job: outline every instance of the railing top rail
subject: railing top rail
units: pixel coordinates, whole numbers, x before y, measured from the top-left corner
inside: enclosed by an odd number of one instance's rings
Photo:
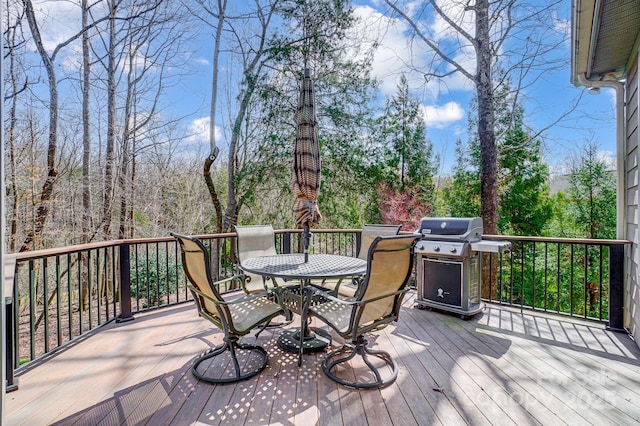
[[[14,253],[10,254],[18,260],[35,259],[67,254],[89,250],[102,248],[116,246],[127,240],[111,240],[109,241],[99,242],[67,246],[54,248],[29,251]]]
[[[11,254],[18,261],[30,259],[35,259],[67,254],[90,250],[116,246],[123,244],[142,244],[166,242],[174,241],[172,237],[168,237],[145,238],[123,239],[68,246],[56,248],[38,250]],[[537,237],[527,236],[491,235],[483,235],[483,238],[490,240],[523,241],[574,244],[590,244],[607,246],[616,245],[629,245],[633,243],[628,240],[620,240],[576,238]],[[322,233],[355,233],[360,232],[360,229],[315,229],[315,232]],[[221,233],[219,234],[205,234],[197,235],[200,239],[223,238],[235,237],[235,233]],[[302,229],[282,229],[274,231],[278,234],[289,233],[301,233]]]
[[[174,241],[173,237],[168,236],[166,237],[144,238],[122,239],[82,244],[46,249],[37,250],[17,253],[12,253],[16,260],[21,260],[36,259],[79,252],[84,251],[116,246],[123,244],[143,244],[167,242]],[[351,233],[360,232],[360,229],[315,229],[314,231],[320,233]],[[202,239],[235,237],[235,232],[230,233],[208,234],[201,234],[195,236]],[[278,234],[289,233],[301,233],[303,229],[281,229],[274,232]]]
[[[483,239],[494,240],[519,241],[544,242],[556,243],[579,244],[608,245],[631,245],[633,241],[625,240],[599,239],[579,238],[568,238],[546,237],[520,236],[494,235],[483,235]]]

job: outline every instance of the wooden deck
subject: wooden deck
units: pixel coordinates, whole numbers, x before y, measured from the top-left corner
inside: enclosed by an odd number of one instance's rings
[[[137,315],[134,321],[118,324],[112,323],[19,373],[19,390],[6,395],[6,425],[181,425],[186,424],[377,425],[451,425],[606,424],[627,425],[640,423],[640,351],[628,335],[606,331],[602,326],[555,316],[488,305],[484,312],[467,321],[447,314],[413,308],[414,294],[409,294],[398,323],[370,335],[370,343],[391,352],[401,367],[397,382],[381,390],[354,391],[336,385],[323,374],[319,364],[323,354],[306,355],[300,370],[294,355],[281,351],[275,342],[279,329],[262,333],[258,339],[271,355],[267,369],[252,379],[232,385],[212,385],[196,381],[189,370],[194,357],[211,344],[221,342],[221,333],[196,315],[195,307],[189,304]]]

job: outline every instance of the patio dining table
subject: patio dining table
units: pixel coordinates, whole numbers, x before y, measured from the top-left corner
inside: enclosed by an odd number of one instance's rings
[[[302,289],[316,279],[342,278],[363,275],[366,271],[367,264],[365,260],[347,256],[327,254],[310,254],[305,262],[305,254],[278,254],[280,255],[263,256],[247,259],[241,264],[241,268],[249,272],[264,276],[276,277],[288,280],[299,280],[299,286],[294,286],[284,289],[284,298],[298,302],[287,305],[300,315],[304,302],[303,297],[305,293]],[[281,348],[296,353],[300,350],[300,335],[304,336],[303,343],[303,353],[312,352],[322,350],[331,343],[331,337],[327,331],[320,329],[310,330],[306,323],[301,323],[300,330],[284,330],[279,337],[279,344]]]

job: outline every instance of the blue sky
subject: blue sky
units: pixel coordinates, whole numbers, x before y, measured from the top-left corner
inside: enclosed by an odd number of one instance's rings
[[[373,73],[380,81],[381,95],[388,96],[395,94],[399,73],[405,70],[414,88],[414,96],[420,101],[429,139],[442,160],[441,173],[448,173],[454,161],[455,144],[457,139],[466,140],[468,110],[473,88],[459,73],[441,81],[424,84],[422,77],[408,70],[405,65],[409,61],[426,64],[430,59],[419,53],[425,48],[414,42],[411,49],[406,33],[407,25],[400,21],[393,22],[379,12],[383,7],[380,0],[369,1],[355,0],[356,15],[362,19],[362,27],[373,33],[384,34],[373,64]],[[527,123],[534,131],[539,132],[544,143],[544,157],[553,173],[563,173],[567,159],[576,156],[587,141],[593,141],[599,144],[603,156],[615,156],[615,127],[614,92],[610,89],[604,89],[596,96],[586,93],[584,88],[576,88],[570,82],[570,51],[568,39],[557,55],[566,59],[566,66],[540,75],[535,84],[522,93]],[[195,93],[203,95],[202,87],[209,84],[210,75],[211,35],[203,34],[204,43],[201,47],[193,80]],[[559,30],[568,32],[570,27],[570,0],[562,4],[553,23]],[[571,114],[565,115],[578,96],[582,96],[577,107]],[[199,122],[204,130],[209,120],[203,115]],[[473,61],[472,57],[468,56],[464,61]],[[565,116],[562,120],[552,126],[559,118]],[[433,26],[443,25],[435,21]]]
[[[355,12],[362,20],[360,30],[366,30],[375,35],[384,34],[373,64],[373,74],[380,80],[381,96],[390,96],[395,92],[400,72],[405,71],[414,90],[414,95],[421,105],[429,139],[442,159],[441,173],[448,173],[454,160],[455,141],[459,139],[466,140],[467,116],[473,87],[459,74],[425,84],[421,76],[407,70],[405,64],[412,61],[419,66],[430,61],[428,50],[416,43],[410,44],[406,34],[407,25],[400,21],[393,22],[379,11],[383,8],[381,0],[354,0]],[[551,127],[546,129],[566,112],[569,106],[586,89],[573,87],[570,82],[570,48],[567,40],[558,56],[566,59],[566,66],[540,75],[535,84],[525,90],[522,96],[527,124],[537,131],[547,129],[540,135],[544,143],[544,156],[553,173],[561,173],[566,159],[576,156],[586,141],[594,141],[599,144],[602,155],[615,155],[614,92],[604,88],[599,96],[584,94],[576,110]],[[186,125],[193,133],[192,142],[208,146],[208,120],[211,76],[212,30],[205,28],[194,46],[194,53],[189,62],[189,73],[172,92],[174,97],[171,103],[177,110],[175,115],[189,114],[189,121]],[[69,2],[47,1],[39,3],[39,10],[47,14],[47,30],[43,32],[52,46],[79,25],[79,7]],[[570,1],[566,0],[558,10],[555,20],[549,24],[568,32],[570,24]],[[430,22],[432,34],[448,34],[441,21]],[[471,64],[474,58],[467,52],[461,52],[459,60]],[[220,77],[223,81],[230,77],[223,73]],[[224,132],[220,132],[222,146],[224,143]],[[446,0],[437,0],[443,4],[452,5]],[[224,102],[218,107],[224,109]]]

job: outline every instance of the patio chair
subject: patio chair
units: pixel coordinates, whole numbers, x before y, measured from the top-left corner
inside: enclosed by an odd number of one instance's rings
[[[275,246],[275,234],[271,225],[256,225],[240,226],[236,225],[236,244],[240,267],[246,259],[262,256],[275,255],[277,254]],[[271,288],[283,285],[284,281],[278,278],[272,277],[265,277],[244,271],[241,272],[245,275],[244,287],[245,291],[250,294],[263,292]]]
[[[274,288],[287,286],[284,280],[274,277],[267,277],[241,270],[242,263],[247,259],[262,256],[277,255],[275,244],[275,233],[272,225],[236,225],[236,245],[239,263],[238,268],[243,277],[243,288],[247,294],[252,294],[261,293]],[[287,309],[285,313],[285,319],[280,322],[270,322],[267,327],[280,327],[291,323],[293,319],[291,312]],[[299,282],[291,285],[299,286]],[[279,293],[271,294],[279,297]]]
[[[367,259],[367,272],[353,299],[344,299],[338,298],[316,287],[307,287],[305,307],[302,312],[302,321],[306,321],[307,316],[312,315],[329,325],[342,337],[350,342],[326,355],[322,362],[323,371],[331,379],[347,387],[360,388],[378,388],[387,386],[397,379],[398,365],[388,352],[370,349],[363,334],[381,328],[398,319],[402,300],[407,290],[413,267],[413,247],[420,236],[412,235],[394,236],[376,237],[370,246]],[[362,376],[358,370],[355,380],[339,377],[337,371],[340,366],[354,358],[356,355],[360,356],[371,373],[368,379],[362,380]],[[392,372],[383,378],[378,368],[367,358],[374,357],[384,362],[384,366],[388,366]],[[302,360],[302,353],[299,353],[299,365]]]
[[[387,236],[398,235],[402,225],[372,224],[365,224],[361,232],[360,239],[360,245],[357,257],[364,260],[367,260],[368,251],[371,244],[377,236]],[[340,279],[338,280],[325,280],[319,285],[339,296],[347,297],[354,297],[362,277],[354,277],[349,280]]]
[[[360,245],[357,257],[366,261],[367,259],[369,248],[376,237],[381,236],[385,236],[398,235],[401,229],[402,225],[374,224],[365,224],[361,232]]]
[[[262,346],[239,343],[239,338],[248,334],[254,329],[269,322],[273,318],[284,313],[282,306],[266,297],[267,293],[248,295],[240,290],[222,294],[219,286],[228,286],[232,281],[241,279],[239,275],[218,281],[213,281],[207,250],[198,238],[172,233],[181,247],[183,269],[189,281],[187,285],[194,297],[199,315],[208,320],[224,332],[223,343],[206,351],[197,358],[192,367],[192,374],[200,380],[211,383],[229,383],[247,379],[257,374],[266,367],[268,360],[267,352]],[[199,371],[198,367],[204,361],[225,354],[230,358],[231,362],[225,362],[226,367],[222,370],[216,369],[207,373],[216,373],[215,377]],[[238,360],[238,353],[247,354],[241,365]],[[228,372],[229,366],[233,366],[233,372]]]

